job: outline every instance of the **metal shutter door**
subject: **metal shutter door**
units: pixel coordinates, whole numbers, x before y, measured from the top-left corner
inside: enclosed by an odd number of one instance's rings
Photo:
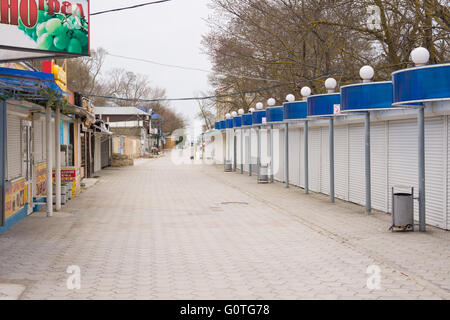
[[[299,179],[300,187],[303,187],[304,189],[304,175],[305,177],[304,170],[304,129],[302,126],[299,130],[299,146],[298,144],[299,152],[299,162],[298,160],[299,166]]]
[[[292,185],[300,186],[300,129],[297,127],[289,127],[289,180]]]
[[[335,193],[336,197],[348,201],[348,192],[349,194],[348,185],[348,126],[336,126],[335,129]]]
[[[308,144],[309,150],[308,154],[309,162],[309,188],[313,191],[320,192],[320,166],[321,160],[320,162],[321,152],[321,133],[320,128],[310,128],[308,137],[309,141],[309,146]]]
[[[250,142],[249,135],[249,131],[248,129],[244,131],[244,171],[247,172],[249,171],[250,155],[248,151],[249,145],[249,140]]]
[[[285,130],[285,126],[279,126],[277,127],[278,135],[278,139],[274,139],[275,143],[278,142],[279,146],[279,156],[277,157],[278,165],[274,165],[274,179],[278,181],[283,182],[285,181]]]
[[[387,212],[388,210],[388,198],[389,192],[387,186],[387,122],[371,123],[370,141],[371,139],[371,196],[372,202],[371,204],[373,208]]]
[[[446,196],[444,192],[447,178],[444,174],[445,170],[444,157],[444,138],[445,134],[444,121],[444,117],[434,118],[426,119],[425,124],[425,156],[426,174],[425,179],[426,187],[426,222],[427,224],[443,228],[446,228],[445,207]]]
[[[70,127],[70,122],[66,121],[62,121],[62,122],[64,126],[62,131],[63,133],[63,137],[64,145],[69,145],[70,143],[69,139]]]
[[[237,129],[236,132],[236,162],[239,170],[240,170],[240,166],[242,161],[241,160],[241,129]]]
[[[450,172],[450,160],[449,162],[450,156],[450,117],[446,116],[446,120],[447,130],[446,134],[447,144],[447,156],[446,161],[447,163],[446,178]],[[446,229],[450,231],[450,191],[449,193],[450,187],[450,179],[447,178],[447,188],[446,193],[447,201],[446,205],[447,209],[446,211],[447,216],[446,220]]]
[[[279,128],[276,126],[274,126],[273,131],[273,160],[272,158],[273,164],[273,171],[274,179],[278,179],[275,177],[278,175],[279,171],[280,161],[280,157],[284,150],[281,150],[280,145],[280,141]]]
[[[220,132],[214,135],[214,159],[218,164],[222,164],[223,160],[223,145],[224,141],[223,140],[222,135]]]
[[[12,180],[21,176],[22,174],[22,168],[21,129],[21,121],[19,116],[7,114],[7,180]]]
[[[325,194],[329,194],[329,127],[321,127],[321,148],[320,167],[321,165],[320,174],[320,192]]]
[[[109,137],[102,137],[101,140],[102,140],[101,145],[101,167],[104,168],[108,166],[109,162]]]
[[[349,201],[359,204],[364,205],[365,203],[365,152],[364,129],[364,125],[349,125]]]
[[[266,128],[262,128],[264,129],[261,129],[261,165],[268,165],[270,160],[269,155],[270,157],[270,149],[269,142],[270,144],[270,139],[269,135],[271,131]]]
[[[392,213],[392,201],[391,190],[392,186],[402,185],[403,186],[414,186],[415,190],[415,196],[418,196],[418,191],[417,187],[418,181],[418,139],[417,120],[401,120],[399,121],[389,121],[389,131],[388,166],[388,179],[389,195],[388,199],[389,203],[388,211]],[[418,218],[418,210],[417,201],[414,201],[415,220]]]
[[[33,138],[34,158],[34,162],[37,163],[41,162],[44,158],[43,133],[43,122],[41,118],[40,114],[34,114],[33,117]]]
[[[101,138],[99,134],[95,134],[94,161],[94,172],[96,172],[101,170]]]

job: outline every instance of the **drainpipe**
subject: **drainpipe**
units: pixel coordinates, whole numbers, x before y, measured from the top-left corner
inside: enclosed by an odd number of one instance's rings
[[[60,137],[61,134],[60,129],[60,111],[59,107],[56,107],[55,114],[55,163],[55,188],[56,186],[55,195],[56,202],[55,209],[58,212],[61,208],[61,161],[60,142],[61,144]]]
[[[0,101],[0,206],[1,204],[0,213],[0,226],[5,226],[5,210],[4,212],[5,204],[4,200],[5,198],[5,174],[7,146],[6,136],[7,132],[6,133],[7,122],[6,101]]]
[[[51,120],[52,110],[49,103],[47,103],[46,108],[46,145],[47,175],[46,179],[47,189],[47,217],[53,217],[53,198],[52,193],[53,189],[52,182],[52,169],[53,165],[52,152],[51,127]]]
[[[418,151],[419,151],[418,157],[419,175],[418,173],[419,179],[419,231],[426,232],[425,207],[425,131],[424,114],[424,110],[425,106],[423,104],[418,110],[418,117],[419,139],[418,143],[419,147]]]
[[[308,148],[308,144],[309,124],[308,120],[305,120],[304,125],[304,181],[304,186],[305,194],[309,194],[309,174],[308,169],[309,171],[309,165],[308,160],[309,162]]]
[[[370,140],[370,112],[365,113],[365,170],[366,192],[366,213],[369,214],[371,213],[371,163]]]
[[[288,188],[289,188],[289,131],[288,133],[289,126],[287,122],[285,125],[285,187]]]
[[[329,164],[330,186],[330,202],[333,203],[335,202],[335,183],[334,162],[334,119],[332,116],[329,120],[329,154],[330,160]]]

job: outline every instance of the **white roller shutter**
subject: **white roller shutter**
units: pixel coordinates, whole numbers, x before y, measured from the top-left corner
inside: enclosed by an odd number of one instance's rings
[[[217,132],[214,136],[214,158],[217,164],[223,164],[223,160],[224,156],[223,152],[224,148],[224,142],[223,137],[221,132]]]
[[[301,164],[300,157],[300,128],[296,127],[289,127],[289,180],[291,185],[300,186],[300,162]]]
[[[344,200],[348,200],[348,135],[348,126],[336,126],[335,129],[335,193],[336,197]]]
[[[241,129],[236,129],[236,161],[238,169],[240,170],[240,166],[242,161],[241,158]]]
[[[279,150],[278,157],[275,159],[278,161],[278,165],[274,163],[274,179],[278,181],[283,182],[285,181],[285,126],[278,126],[274,128],[277,129],[278,133],[278,139],[274,138],[275,142],[279,142]]]
[[[300,130],[299,135],[299,177],[300,175],[299,179],[300,187],[303,187],[304,189],[304,179],[305,175],[304,168],[304,129],[302,126],[299,130]]]
[[[449,162],[450,156],[450,117],[446,115],[446,123],[447,127],[446,138],[447,142],[446,144],[447,158],[445,159],[447,166],[446,170],[447,184],[445,195],[447,199],[446,202],[446,210],[443,211],[445,212],[446,211],[447,216],[446,221],[446,229],[450,231],[450,179],[448,179],[448,175],[450,172],[450,160]]]
[[[98,134],[96,134],[95,136],[95,140],[94,163],[94,171],[97,172],[101,170],[101,136]],[[134,139],[133,142],[134,143],[135,143]]]
[[[33,138],[34,158],[34,162],[37,163],[42,162],[44,158],[44,154],[45,152],[43,142],[44,138],[44,134],[43,130],[44,124],[42,120],[41,119],[41,115],[39,114],[34,114],[33,117]]]
[[[445,208],[446,196],[444,191],[447,180],[446,176],[444,175],[445,169],[445,155],[444,141],[445,134],[444,119],[441,115],[441,117],[426,119],[425,124],[425,156],[426,174],[425,179],[426,187],[426,223],[438,227],[445,228],[446,226]]]
[[[349,201],[363,205],[365,204],[365,152],[364,129],[364,125],[359,124],[357,125],[349,125],[349,195]]]
[[[251,159],[252,169],[252,173],[256,174],[257,172],[257,162],[258,144],[258,136],[257,138],[258,131],[255,129],[251,129]]]
[[[249,171],[250,153],[249,155],[249,140],[250,142],[249,135],[249,131],[248,129],[244,131],[244,171],[247,172]]]
[[[21,130],[21,121],[19,116],[15,115],[8,114],[7,117],[7,180],[12,180],[21,177],[22,173],[22,167]]]
[[[321,127],[321,142],[320,173],[320,192],[325,194],[329,194],[329,137],[329,127]]]
[[[269,165],[270,159],[270,144],[269,146],[270,141],[269,132],[271,131],[266,128],[262,128],[261,131],[261,165],[266,166],[264,165]]]
[[[388,210],[388,201],[389,191],[387,185],[387,122],[379,122],[371,124],[371,182],[371,204],[374,209],[381,210],[387,212]]]
[[[320,192],[320,178],[321,156],[321,130],[318,126],[318,128],[309,128],[309,132],[308,136],[309,142],[308,162],[309,164],[309,186],[310,190],[316,192]]]
[[[419,195],[417,187],[418,183],[418,139],[417,120],[402,120],[400,121],[389,121],[389,140],[388,157],[389,161],[388,166],[388,177],[389,195],[388,199],[389,203],[389,212],[392,212],[392,203],[391,188],[398,185],[405,186],[413,186],[415,189],[415,196]],[[415,218],[417,219],[418,208],[417,205],[417,201],[414,201]],[[404,189],[396,189],[403,192],[406,190]]]

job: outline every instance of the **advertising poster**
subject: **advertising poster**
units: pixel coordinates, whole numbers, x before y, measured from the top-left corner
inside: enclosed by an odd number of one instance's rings
[[[27,192],[26,181],[25,179],[21,179],[11,183],[11,187],[5,190],[5,209],[6,219],[7,219],[25,207],[27,196]]]
[[[61,183],[68,183],[72,184],[72,196],[75,197],[79,195],[81,191],[81,173],[80,168],[61,168]],[[53,183],[55,183],[55,170],[53,170]]]
[[[46,196],[46,171],[47,167],[46,163],[38,164],[35,168],[35,172],[36,190],[35,194],[37,198],[38,197]]]
[[[34,57],[48,57],[89,55],[89,0],[0,0],[0,61],[10,61]]]

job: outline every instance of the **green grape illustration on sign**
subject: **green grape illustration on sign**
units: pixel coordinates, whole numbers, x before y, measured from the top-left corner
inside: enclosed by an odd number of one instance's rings
[[[26,2],[24,6],[19,1],[16,18],[13,14],[7,23],[11,25],[17,25],[19,29],[23,31],[25,35],[34,41],[38,50],[62,52],[85,55],[89,54],[89,23],[87,18],[88,10],[88,1],[84,0],[73,1],[41,0],[21,0]],[[10,15],[13,10],[10,8]]]

